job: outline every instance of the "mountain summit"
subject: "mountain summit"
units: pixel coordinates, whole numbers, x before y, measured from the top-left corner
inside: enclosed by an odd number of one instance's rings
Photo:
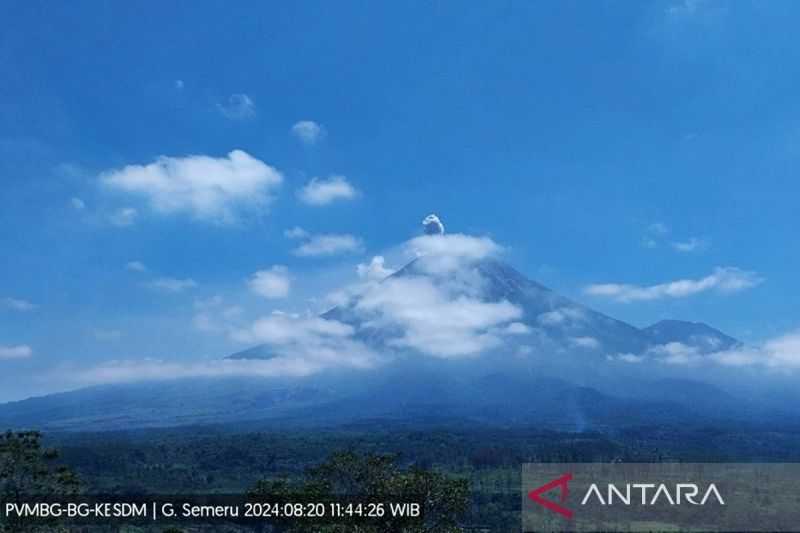
[[[745,416],[709,399],[723,397],[716,387],[672,374],[656,375],[669,365],[634,365],[623,361],[640,362],[659,346],[684,346],[700,355],[738,345],[736,340],[704,324],[666,320],[642,329],[581,305],[530,279],[494,256],[445,262],[422,254],[403,268],[321,315],[316,322],[352,334],[351,345],[359,345],[380,358],[379,364],[367,369],[331,367],[316,374],[265,378],[192,378],[103,386],[0,405],[0,425],[69,429],[102,429],[269,420],[273,423],[315,425],[371,420],[402,421],[406,423],[462,421],[487,424],[526,424],[571,429],[663,422],[681,423],[710,416]],[[261,344],[226,357],[238,365],[279,359],[269,344]],[[459,242],[459,235],[420,236],[420,240],[449,238],[467,254],[475,243]],[[626,354],[619,363],[613,354]]]

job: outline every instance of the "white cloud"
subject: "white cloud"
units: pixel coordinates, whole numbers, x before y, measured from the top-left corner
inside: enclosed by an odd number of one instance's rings
[[[427,235],[440,235],[445,233],[445,228],[442,222],[436,214],[430,214],[423,219],[422,223],[424,230]]]
[[[377,363],[377,356],[367,347],[353,338],[355,331],[353,327],[344,323],[319,317],[304,317],[278,312],[258,319],[249,327],[235,331],[232,336],[235,340],[245,343],[265,343],[277,358],[289,360],[302,361],[305,366],[316,371],[334,367],[368,368]]]
[[[84,210],[86,206],[84,201],[81,199],[77,197],[72,197],[70,200],[70,206],[76,210]]]
[[[208,333],[230,333],[236,329],[237,321],[244,312],[243,308],[237,305],[226,305],[224,300],[220,295],[216,295],[210,298],[195,300],[194,305],[196,313],[193,319],[193,324],[196,329]]]
[[[537,318],[537,320],[541,325],[548,326],[553,326],[561,324],[569,320],[580,320],[584,318],[584,312],[578,308],[563,307],[558,309],[540,314]]]
[[[130,271],[137,272],[147,272],[148,270],[146,266],[140,261],[131,261],[127,263],[125,268]]]
[[[337,175],[326,179],[312,178],[311,181],[297,192],[298,198],[304,203],[314,206],[324,206],[338,200],[349,200],[353,199],[358,195],[358,191],[348,182],[346,177]]]
[[[284,180],[280,172],[243,151],[234,149],[225,157],[217,158],[201,155],[182,157],[160,157],[154,162],[147,165],[131,165],[118,169],[105,172],[100,177],[102,183],[109,188],[117,191],[139,195],[147,199],[151,208],[160,214],[188,213],[196,218],[224,223],[236,221],[238,209],[242,207],[264,207],[269,203],[275,190]]]
[[[385,267],[385,260],[383,256],[374,256],[368,264],[362,263],[357,265],[357,273],[360,278],[364,278],[370,280],[374,280],[378,281],[386,278],[394,273],[394,270]]]
[[[90,385],[134,382],[143,381],[160,381],[191,378],[246,377],[299,377],[311,375],[322,370],[324,366],[316,362],[294,357],[277,357],[269,360],[229,360],[225,359],[204,361],[167,361],[158,359],[120,360],[110,361],[84,370],[62,371],[59,376],[60,383],[66,379],[77,385],[85,386]]]
[[[26,300],[22,299],[18,299],[10,297],[5,297],[0,299],[0,306],[14,311],[27,312],[35,310],[38,306]]]
[[[732,293],[756,287],[765,280],[754,272],[745,271],[734,267],[718,267],[709,276],[696,280],[687,279],[649,286],[642,286],[626,284],[594,284],[585,288],[584,292],[590,295],[610,298],[623,303],[638,301],[648,301],[666,298],[682,298],[709,291],[724,293]]]
[[[678,252],[687,253],[701,251],[707,247],[707,243],[705,240],[693,237],[688,240],[680,242],[676,241],[671,243],[672,248]]]
[[[185,279],[180,279],[164,277],[153,280],[145,284],[149,288],[165,292],[174,293],[179,293],[189,289],[195,289],[198,285],[194,280],[189,278]]]
[[[514,335],[525,335],[531,333],[532,329],[523,323],[519,322],[513,322],[506,327],[505,330],[506,333]]]
[[[324,128],[319,124],[310,120],[303,120],[294,124],[290,130],[291,134],[304,143],[308,145],[312,145],[325,137],[326,133]]]
[[[732,350],[714,353],[710,356],[714,361],[727,366],[759,366],[782,370],[800,370],[800,331],[795,331],[769,340],[758,346],[737,348]]]
[[[345,253],[357,253],[363,251],[363,242],[358,238],[349,234],[321,234],[323,235],[309,235],[308,240],[293,250],[293,254],[302,257],[330,256]]]
[[[586,336],[580,337],[573,337],[569,338],[569,343],[576,347],[590,349],[597,349],[601,346],[600,342],[596,339],[592,337]]]
[[[613,361],[619,361],[627,363],[632,363],[634,364],[643,362],[645,360],[644,356],[627,353],[626,354],[608,355],[606,360]]]
[[[477,237],[461,234],[448,234],[446,235],[426,235],[417,237],[407,242],[405,247],[408,253],[423,259],[420,264],[424,269],[432,273],[443,273],[460,269],[472,262],[498,254],[502,251],[502,248],[487,237]]]
[[[288,268],[280,265],[275,265],[271,269],[256,271],[248,282],[251,291],[267,299],[275,299],[286,298],[289,294],[291,286],[291,281]]]
[[[134,208],[128,207],[118,209],[109,215],[109,222],[114,225],[120,227],[126,227],[134,224],[138,216],[138,211]]]
[[[661,222],[657,222],[650,225],[647,229],[648,233],[655,235],[662,236],[666,235],[670,233],[670,228],[665,224]]]
[[[310,236],[309,232],[299,226],[295,226],[295,227],[288,229],[284,231],[284,236],[289,239],[304,239]]]
[[[0,360],[5,359],[22,359],[31,357],[33,352],[30,346],[26,345],[4,346],[0,345]]]
[[[500,345],[503,332],[500,327],[522,316],[522,310],[506,301],[488,302],[462,294],[452,294],[423,277],[388,278],[367,291],[357,303],[356,310],[367,317],[366,327],[384,326],[389,331],[398,331],[398,335],[388,341],[389,345],[411,348],[423,353],[440,357],[455,357],[475,355]],[[512,327],[511,333],[519,333],[519,327]]]
[[[233,94],[229,97],[227,102],[223,104],[217,104],[217,108],[222,115],[229,119],[238,120],[248,119],[254,117],[256,113],[255,105],[252,99],[246,94],[241,93],[239,94]]]
[[[652,346],[642,354],[619,354],[606,356],[608,360],[615,361],[636,362],[651,361],[664,364],[686,366],[709,365],[719,365],[733,367],[760,367],[772,370],[787,371],[800,370],[800,331],[794,331],[753,346],[739,346],[729,350],[719,351],[712,353],[704,353],[701,347],[690,346],[679,342],[673,342],[661,345]]]

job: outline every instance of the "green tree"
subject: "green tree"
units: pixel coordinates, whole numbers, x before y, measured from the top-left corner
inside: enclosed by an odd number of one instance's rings
[[[3,502],[20,503],[25,496],[35,496],[40,497],[73,495],[79,492],[80,486],[78,478],[70,469],[57,463],[58,455],[56,450],[46,448],[42,445],[40,433],[31,431],[25,432],[8,432],[0,436],[0,498]],[[0,531],[59,531],[56,527],[32,526],[28,524],[7,522],[0,524]]]
[[[258,482],[251,491],[252,496],[294,496],[311,500],[318,499],[322,500],[343,496],[359,496],[388,501],[422,501],[424,508],[424,520],[418,523],[402,523],[389,515],[368,524],[342,524],[322,526],[318,524],[285,524],[277,526],[278,530],[294,533],[316,532],[321,533],[384,533],[388,531],[403,533],[448,533],[461,531],[458,523],[461,516],[468,510],[470,499],[468,480],[452,478],[442,474],[414,467],[404,470],[398,467],[394,456],[372,454],[361,456],[351,452],[334,453],[324,464],[309,470],[306,477],[298,482],[266,480]]]

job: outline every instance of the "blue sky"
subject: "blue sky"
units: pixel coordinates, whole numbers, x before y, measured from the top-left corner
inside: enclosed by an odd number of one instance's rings
[[[800,5],[793,2],[724,2],[688,0],[656,2],[388,2],[215,3],[205,2],[101,3],[3,2],[0,38],[0,251],[0,401],[59,387],[41,376],[63,365],[90,364],[110,359],[220,357],[242,345],[197,321],[205,308],[254,315],[275,310],[316,311],[324,294],[357,278],[355,267],[419,234],[421,218],[433,211],[441,216],[448,231],[488,237],[505,247],[507,259],[525,274],[581,302],[642,327],[665,317],[704,321],[746,341],[760,342],[798,328],[800,315],[794,295],[800,255],[797,243],[800,145],[800,45],[794,35]],[[223,193],[196,176],[195,162],[237,185]],[[297,226],[308,235],[287,239],[286,231]],[[667,283],[692,279],[688,291]]]

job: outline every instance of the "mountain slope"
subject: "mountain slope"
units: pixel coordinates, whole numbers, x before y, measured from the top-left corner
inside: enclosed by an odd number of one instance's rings
[[[507,338],[501,345],[480,356],[447,359],[397,349],[391,341],[398,334],[389,326],[372,323],[360,313],[358,298],[321,316],[353,326],[357,339],[379,353],[393,351],[391,361],[370,370],[328,370],[306,378],[237,378],[191,379],[96,387],[0,405],[0,426],[66,429],[107,429],[266,420],[283,424],[326,425],[369,419],[412,421],[425,418],[464,420],[485,424],[534,424],[570,430],[647,423],[679,423],[716,416],[739,417],[737,410],[725,408],[737,400],[698,380],[657,381],[646,372],[637,372],[636,365],[609,365],[608,353],[643,353],[656,344],[683,343],[707,352],[735,345],[737,341],[706,325],[666,320],[643,330],[576,303],[529,279],[505,263],[492,259],[471,263],[467,276],[477,275],[480,299],[487,302],[508,302],[521,310],[517,321],[525,325],[523,333]],[[452,274],[432,274],[416,260],[387,279],[421,277],[436,283],[450,283]],[[268,360],[275,356],[268,345],[261,345],[227,356],[234,360]]]

